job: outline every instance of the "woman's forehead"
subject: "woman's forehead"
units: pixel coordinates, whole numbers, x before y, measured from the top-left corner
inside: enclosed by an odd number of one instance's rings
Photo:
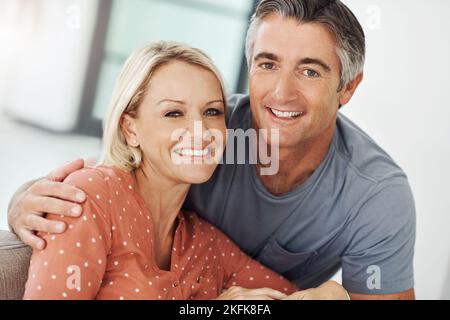
[[[174,61],[158,69],[151,78],[148,87],[147,94],[152,100],[159,99],[170,99],[182,101],[187,101],[200,98],[203,100],[213,100],[222,99],[222,91],[220,82],[214,74],[214,73],[202,67],[182,62]]]

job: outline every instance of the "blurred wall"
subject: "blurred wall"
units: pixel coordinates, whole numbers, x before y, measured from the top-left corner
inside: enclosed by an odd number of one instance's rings
[[[450,180],[450,83],[449,79],[450,69],[450,21],[448,17],[450,10],[450,2],[446,0],[412,1],[406,0],[344,0],[363,23],[367,36],[368,50],[364,81],[350,104],[344,107],[344,112],[355,121],[391,154],[407,173],[415,195],[417,215],[417,236],[415,262],[416,296],[421,299],[450,299],[450,201],[448,184]]]
[[[1,40],[6,49],[0,59],[1,76],[0,85],[3,89],[0,98],[0,104],[7,113],[19,119],[57,131],[66,131],[72,129],[76,123],[79,110],[97,12],[98,0],[2,0],[0,7],[0,23],[3,31]]]

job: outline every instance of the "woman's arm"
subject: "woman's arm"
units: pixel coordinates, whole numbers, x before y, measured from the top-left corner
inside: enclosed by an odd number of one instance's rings
[[[52,220],[63,220],[68,226],[67,231],[61,235],[40,234],[47,243],[47,247],[41,251],[35,250],[32,256],[24,299],[94,299],[99,291],[106,268],[107,262],[107,257],[111,247],[111,228],[110,217],[98,200],[102,195],[106,199],[105,190],[99,182],[100,178],[89,181],[90,174],[86,170],[74,174],[67,180],[87,193],[87,199],[83,206],[83,214],[81,218],[73,218],[51,215],[47,217]]]
[[[222,245],[223,251],[222,259],[225,267],[225,276],[227,279],[224,287],[227,289],[218,299],[235,299],[239,300],[246,299],[254,300],[259,299],[276,299],[299,300],[350,300],[347,291],[340,285],[333,281],[326,282],[319,287],[300,291],[296,286],[283,277],[252,259],[240,250],[240,248],[218,230],[218,238],[226,245]]]
[[[269,288],[280,292],[284,295],[288,295],[298,291],[297,287],[282,276],[276,273],[248,256],[232,241],[216,228],[217,233],[216,237],[220,240],[221,245],[220,246],[222,253],[221,257],[225,272],[225,283],[224,288],[227,289],[233,287],[241,287],[249,289]]]

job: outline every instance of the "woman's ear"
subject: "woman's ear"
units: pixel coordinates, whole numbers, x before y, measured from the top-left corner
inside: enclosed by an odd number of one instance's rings
[[[362,82],[363,78],[363,72],[360,72],[354,79],[350,81],[342,91],[341,96],[340,94],[339,104],[342,106],[347,104],[351,99],[354,93],[361,82]]]
[[[120,126],[123,134],[126,140],[128,145],[135,148],[139,147],[139,143],[137,135],[136,126],[136,119],[132,118],[129,114],[125,114],[121,116]]]

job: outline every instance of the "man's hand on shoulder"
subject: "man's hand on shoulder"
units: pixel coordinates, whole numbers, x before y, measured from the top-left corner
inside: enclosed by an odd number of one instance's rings
[[[11,229],[27,244],[36,249],[41,250],[45,247],[45,241],[36,235],[36,232],[62,233],[66,230],[66,226],[63,222],[51,221],[45,218],[46,214],[62,215],[72,217],[80,217],[83,208],[79,205],[86,200],[86,196],[84,192],[63,182],[70,174],[84,167],[84,160],[80,159],[69,163],[53,171],[44,178],[26,184],[18,190],[11,200],[8,212],[8,221]]]

